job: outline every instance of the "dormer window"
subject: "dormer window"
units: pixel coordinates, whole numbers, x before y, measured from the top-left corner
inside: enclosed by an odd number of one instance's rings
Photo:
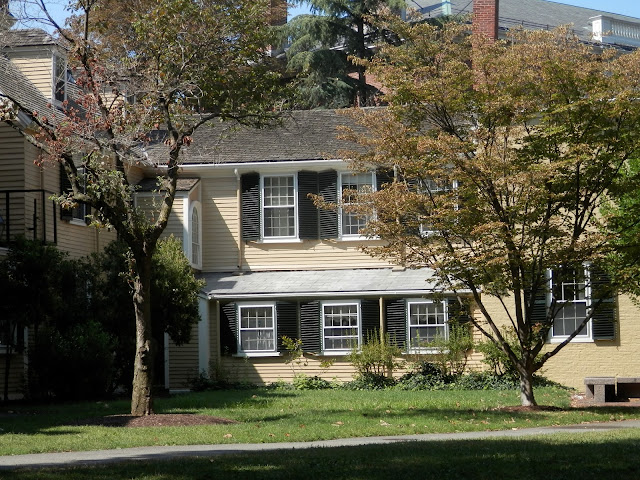
[[[68,76],[67,63],[65,59],[58,55],[53,55],[53,98],[56,104],[62,104],[67,98],[67,86]]]

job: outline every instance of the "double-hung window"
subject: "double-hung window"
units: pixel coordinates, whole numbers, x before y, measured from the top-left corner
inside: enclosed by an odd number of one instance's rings
[[[370,172],[364,173],[345,173],[340,173],[340,187],[339,191],[342,192],[342,207],[340,211],[340,232],[342,237],[355,237],[360,236],[361,230],[365,227],[368,220],[368,216],[348,211],[348,206],[354,204],[355,199],[352,196],[359,194],[372,192],[375,188],[375,182],[374,173]]]
[[[431,217],[434,209],[439,207],[438,196],[451,191],[457,188],[457,182],[452,182],[428,178],[419,182],[418,191],[425,196],[425,209],[424,218],[420,224],[420,235],[429,235],[433,233],[435,229],[429,217]]]
[[[239,333],[238,338],[238,351],[249,354],[270,353],[277,351],[276,320],[275,304],[250,304],[244,305],[240,304],[238,308]]]
[[[329,353],[347,353],[354,348],[359,348],[361,344],[360,317],[360,302],[326,302],[322,304],[321,316],[322,320],[323,342],[323,351]]]
[[[262,208],[263,212],[262,221],[262,236],[266,239],[288,239],[297,237],[296,175],[279,175],[277,176],[262,176]]]
[[[556,339],[566,338],[574,332],[584,320],[588,314],[590,306],[591,289],[589,283],[589,268],[579,268],[560,275],[555,271],[551,273],[552,287],[552,293],[555,300],[555,314],[552,329],[552,337]],[[590,321],[579,332],[574,339],[585,340],[591,339]]]
[[[438,339],[446,339],[448,335],[447,310],[447,301],[411,300],[407,302],[408,331],[410,351],[415,352],[425,351],[429,348],[429,344]]]

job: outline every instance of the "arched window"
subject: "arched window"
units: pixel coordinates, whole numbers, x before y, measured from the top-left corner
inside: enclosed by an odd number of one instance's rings
[[[201,266],[201,230],[199,208],[197,204],[193,204],[191,211],[191,227],[190,231],[191,235],[191,261],[192,265],[197,266]]]

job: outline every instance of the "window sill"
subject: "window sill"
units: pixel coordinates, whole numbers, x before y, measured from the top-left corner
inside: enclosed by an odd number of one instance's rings
[[[276,238],[272,239],[270,238],[268,239],[263,239],[255,241],[255,243],[260,244],[282,244],[301,243],[304,241],[298,238]]]
[[[351,350],[347,350],[345,351],[325,351],[321,352],[321,356],[329,357],[334,356],[347,356],[351,354]]]
[[[282,355],[278,352],[241,352],[232,355],[233,357],[246,358],[271,357],[278,357]]]
[[[87,226],[86,221],[74,218],[70,220],[67,222],[71,225],[81,226],[85,227]]]
[[[592,343],[595,341],[590,337],[575,337],[568,343]],[[548,343],[553,344],[557,344],[561,343],[566,340],[567,337],[551,337]]]
[[[356,242],[369,241],[378,239],[378,237],[372,238],[370,238],[366,236],[356,235],[352,235],[354,236],[340,236],[338,240],[346,242],[351,242],[349,241]]]

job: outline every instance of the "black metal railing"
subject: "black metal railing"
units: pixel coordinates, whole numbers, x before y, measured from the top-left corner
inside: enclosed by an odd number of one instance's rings
[[[10,245],[14,239],[20,236],[35,240],[39,240],[44,243],[48,242],[57,243],[57,233],[58,207],[54,201],[49,199],[53,193],[42,189],[24,189],[20,190],[0,190],[0,246]]]

